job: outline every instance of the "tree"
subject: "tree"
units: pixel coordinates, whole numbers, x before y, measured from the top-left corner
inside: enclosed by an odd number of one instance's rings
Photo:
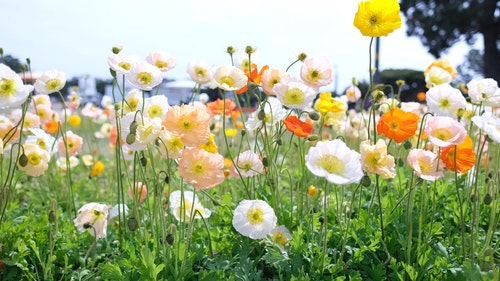
[[[448,49],[458,42],[464,40],[470,45],[474,43],[480,33],[483,38],[484,47],[483,60],[483,75],[488,78],[492,78],[500,82],[500,0],[400,0],[401,11],[406,18],[407,30],[408,36],[418,36],[423,44],[434,57],[439,58],[440,54]]]
[[[19,73],[27,70],[27,66],[26,65],[21,63],[18,59],[10,55],[7,55],[3,56],[3,54],[0,58],[0,63],[3,63],[11,68],[14,72]]]

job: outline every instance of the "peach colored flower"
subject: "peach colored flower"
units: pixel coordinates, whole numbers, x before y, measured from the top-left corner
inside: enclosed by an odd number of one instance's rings
[[[147,62],[157,67],[160,71],[165,72],[172,69],[176,66],[177,63],[175,58],[171,56],[171,55],[164,52],[151,52],[146,59],[146,63]]]
[[[267,69],[262,73],[261,80],[262,88],[267,95],[275,95],[273,91],[273,87],[278,83],[279,83],[284,79],[288,79],[290,76],[290,74],[280,69]]]
[[[188,148],[183,150],[179,163],[178,169],[180,174],[185,181],[193,185],[197,189],[203,189],[215,186],[221,183],[224,179],[223,166],[224,168],[224,157],[217,153],[210,153],[200,148]]]
[[[51,120],[53,120],[53,118],[55,114],[51,107],[51,105],[43,104],[37,104],[36,106],[35,113],[39,116],[41,124],[45,124]]]
[[[450,61],[447,59],[438,59],[430,64],[426,69],[424,72],[424,76],[427,76],[432,67],[438,67],[448,72],[451,77],[451,79],[455,79],[455,78],[457,74],[457,70],[451,66]]]
[[[434,116],[429,119],[426,126],[425,131],[428,138],[431,143],[437,146],[442,147],[447,147],[453,145],[457,145],[463,142],[467,134],[466,130],[462,124],[456,120],[450,117],[444,116]]]
[[[366,140],[360,143],[360,147],[361,161],[362,167],[366,172],[379,175],[383,178],[394,178],[396,174],[395,167],[395,162],[394,157],[387,153],[387,146],[384,140],[378,139],[377,143],[374,145],[371,144],[371,140]]]
[[[133,199],[135,201],[139,201],[137,202],[142,203],[146,198],[148,193],[147,192],[147,186],[141,182],[138,182],[134,184],[128,189],[128,194],[129,198]]]
[[[436,154],[431,151],[420,149],[411,149],[407,157],[407,161],[409,165],[415,172],[417,176],[425,180],[434,181],[444,176],[443,172],[444,164],[438,157]]]
[[[360,89],[356,86],[352,85],[345,90],[345,94],[347,98],[348,101],[352,103],[356,102],[360,99],[362,94]]]
[[[304,60],[300,70],[300,77],[305,84],[313,88],[318,89],[323,86],[329,85],[333,80],[333,68],[329,61],[327,57],[323,56],[318,56],[316,57],[308,57]]]
[[[20,130],[18,129],[12,129],[16,126],[15,125],[11,120],[5,117],[1,116],[0,117],[0,138],[2,138],[4,142],[4,146],[15,141],[19,138],[20,134]]]
[[[64,138],[60,137],[57,142],[58,152],[61,157],[67,156],[66,155],[66,149],[68,154],[68,157],[76,155],[81,150],[83,143],[83,139],[79,135],[75,134],[71,131],[67,131],[64,136]],[[66,141],[66,146],[65,144]]]
[[[210,136],[210,124],[211,116],[207,111],[192,105],[187,105],[185,104],[180,106],[172,106],[168,111],[163,123],[167,129],[172,133],[180,136],[184,145],[189,146],[198,146],[207,142]]]
[[[17,165],[20,171],[24,171],[27,175],[36,177],[42,175],[48,168],[48,163],[50,160],[50,155],[47,151],[43,149],[38,145],[34,143],[26,143],[22,146],[22,150]]]
[[[106,238],[107,220],[109,207],[106,205],[98,203],[89,203],[82,206],[78,211],[78,216],[73,221],[75,226],[80,232],[84,232],[85,230],[90,229],[89,232],[91,235],[97,238]]]
[[[216,101],[206,103],[206,106],[209,112],[213,115],[223,115],[221,114],[225,112],[225,116],[227,117],[231,115],[232,111],[236,109],[236,105],[234,101],[230,99],[226,99],[224,100],[220,99],[214,100]]]

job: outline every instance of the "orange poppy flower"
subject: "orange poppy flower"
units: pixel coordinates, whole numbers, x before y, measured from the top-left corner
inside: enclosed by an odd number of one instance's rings
[[[386,136],[387,138],[392,139],[398,143],[400,143],[405,140],[413,136],[418,128],[418,122],[420,118],[417,114],[409,112],[404,111],[398,108],[393,108],[382,115],[377,125],[377,130],[379,135],[382,134]]]
[[[444,163],[447,169],[455,172],[464,173],[468,172],[474,165],[476,161],[476,157],[473,148],[473,142],[470,136],[468,134],[465,140],[461,144],[454,146],[453,145],[442,149],[441,154],[441,159]]]
[[[292,115],[283,120],[283,122],[288,130],[297,136],[302,137],[307,137],[312,133],[313,129],[313,128],[312,124],[305,122],[300,120],[297,116]]]
[[[58,122],[56,121],[49,121],[45,123],[45,130],[49,133],[57,133],[59,128]]]
[[[207,108],[212,115],[221,115],[225,110],[225,115],[229,117],[236,108],[236,104],[230,99],[225,99],[225,107],[224,104],[224,100],[220,99],[218,99],[212,102],[208,102],[206,105]]]
[[[265,70],[270,69],[268,65],[263,66],[259,72],[256,64],[252,64],[250,69],[252,69],[250,73],[248,68],[245,68],[244,71],[248,78],[248,83],[252,82],[258,85],[261,83],[261,78],[262,74]],[[236,91],[237,94],[241,94],[247,91],[248,89],[248,85],[247,85]]]

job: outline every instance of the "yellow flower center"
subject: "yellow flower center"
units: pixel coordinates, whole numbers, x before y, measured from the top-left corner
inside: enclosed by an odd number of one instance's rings
[[[191,169],[194,174],[200,175],[205,173],[207,167],[205,165],[201,160],[195,160],[191,165]]]
[[[121,62],[117,65],[119,66],[123,69],[128,71],[129,69],[130,71],[131,65],[131,64],[127,62]]]
[[[52,79],[50,79],[46,82],[46,86],[45,86],[48,91],[52,91],[57,89],[61,87],[62,87],[63,84],[61,80],[56,78]]]
[[[376,27],[378,23],[378,19],[377,15],[371,15],[371,17],[369,19],[369,25],[373,27]]]
[[[129,108],[130,111],[136,111],[137,109],[137,107],[139,103],[139,99],[137,98],[129,98],[131,99],[127,100],[127,104]]]
[[[199,67],[194,70],[196,71],[194,71],[197,76],[201,77],[205,77],[206,75],[207,70],[205,68]]]
[[[311,69],[307,74],[307,79],[311,81],[316,82],[320,80],[321,78],[321,74],[319,70],[315,69]]]
[[[235,83],[234,79],[230,76],[222,76],[220,80],[220,84],[225,84],[229,87],[233,87],[235,84]]]
[[[431,172],[431,166],[429,162],[422,160],[418,160],[418,164],[420,168],[421,172],[425,174]]]
[[[0,96],[7,97],[15,95],[16,91],[16,89],[14,81],[9,79],[2,78],[0,82]]]
[[[399,129],[399,123],[397,122],[390,122],[389,125],[390,130],[395,131]]]
[[[168,67],[168,63],[164,61],[158,60],[157,60],[155,64],[157,67],[161,69],[162,68],[166,68]]]
[[[343,161],[342,161],[337,157],[333,155],[325,155],[318,159],[317,164],[317,165],[325,170],[329,173],[332,174],[336,174],[340,175],[344,173],[345,166],[344,165]]]
[[[137,74],[136,77],[139,82],[144,85],[147,85],[151,83],[153,79],[153,76],[148,72],[141,72]]]
[[[188,131],[193,128],[194,123],[189,120],[184,120],[180,122],[182,123],[180,124],[182,129],[186,131]]]
[[[379,166],[379,163],[381,159],[381,155],[378,153],[368,153],[367,157],[366,158],[366,163],[373,168],[375,168]]]
[[[442,108],[448,108],[450,105],[450,101],[447,99],[443,99],[439,101],[439,107]]]
[[[250,209],[249,208],[247,215],[247,219],[252,225],[256,225],[261,224],[264,220],[264,212],[260,209],[255,207]]]
[[[279,231],[275,231],[272,236],[272,240],[279,245],[283,245],[287,242],[287,238],[285,234]]]
[[[438,129],[433,131],[433,136],[443,141],[448,140],[452,137],[452,133],[449,130],[442,128]]]
[[[148,113],[150,118],[159,117],[161,117],[163,112],[163,111],[160,105],[151,105],[148,109]]]
[[[305,97],[305,96],[304,92],[300,89],[296,88],[292,88],[292,89],[287,90],[283,98],[284,103],[285,105],[296,104],[300,104],[304,103]]]
[[[172,150],[177,151],[183,149],[184,146],[180,138],[181,137],[176,136],[176,137],[171,138],[168,143],[168,147]]]
[[[47,148],[47,146],[45,142],[42,138],[38,138],[37,140],[37,144],[43,149],[46,150]]]
[[[35,152],[31,152],[28,156],[27,155],[29,163],[34,166],[37,166],[42,160],[42,156]]]

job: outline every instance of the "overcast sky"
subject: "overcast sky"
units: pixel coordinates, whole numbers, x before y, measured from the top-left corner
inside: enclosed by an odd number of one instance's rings
[[[368,50],[370,38],[362,36],[352,24],[358,1],[328,0],[255,0],[249,1],[231,0],[146,0],[136,1],[114,0],[92,0],[82,1],[60,0],[28,0],[16,1],[0,0],[0,46],[5,52],[23,61],[30,57],[33,71],[60,70],[70,77],[88,75],[104,79],[111,78],[106,60],[113,45],[122,45],[124,53],[136,55],[143,59],[152,51],[167,52],[177,59],[177,67],[166,73],[164,77],[178,80],[190,78],[185,71],[189,61],[200,60],[216,66],[231,64],[230,59],[225,50],[230,45],[238,49],[236,59],[243,59],[245,46],[249,45],[258,48],[252,59],[260,66],[264,65],[285,70],[287,66],[295,60],[298,53],[304,52],[310,56],[326,55],[334,67],[338,83],[329,88],[342,90],[349,85],[353,76],[361,80],[368,80]],[[407,38],[404,26],[388,36],[381,38],[380,69],[405,68],[423,71],[434,59],[425,49],[417,38]],[[461,64],[466,49],[462,43],[443,56],[450,59],[454,66]],[[296,65],[289,71],[293,76],[297,76],[300,65]]]

